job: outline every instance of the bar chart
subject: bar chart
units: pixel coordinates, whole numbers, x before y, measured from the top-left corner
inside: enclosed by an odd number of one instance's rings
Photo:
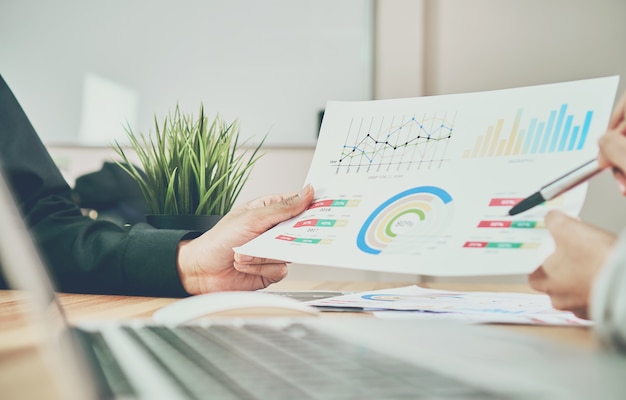
[[[527,124],[523,124],[525,110],[521,108],[517,110],[509,132],[504,132],[503,128],[507,121],[503,118],[498,119],[495,124],[489,126],[484,134],[477,136],[473,147],[464,150],[462,158],[476,158],[523,155],[574,151],[583,149],[588,136],[589,129],[593,115],[593,111],[589,110],[577,119],[575,115],[568,112],[568,104],[563,104],[557,109],[551,110],[547,118],[543,119],[534,117],[527,120]]]

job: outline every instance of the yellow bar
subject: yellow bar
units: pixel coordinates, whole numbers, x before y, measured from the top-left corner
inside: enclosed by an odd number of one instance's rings
[[[516,142],[517,132],[519,125],[519,124],[521,117],[522,109],[518,109],[513,125],[509,139],[506,148],[506,155],[510,155],[512,151],[513,147]]]
[[[473,150],[471,156],[473,158],[477,157],[478,152],[481,147],[482,139],[483,137],[479,135],[476,140],[476,142]]]
[[[496,148],[498,143],[501,130],[503,123],[503,119],[499,119],[496,125],[495,133],[493,138],[492,141],[489,152],[489,156],[493,156],[496,150]]]
[[[470,149],[465,149],[462,156],[464,158],[470,158],[471,154],[471,153]]]
[[[521,151],[521,147],[525,134],[524,130],[521,130],[517,139],[515,146],[513,150],[513,154],[515,155],[519,155]]]
[[[497,151],[496,155],[499,156],[503,155],[503,152],[507,141],[504,139],[502,139],[498,145]]]
[[[493,132],[493,126],[489,126],[482,148],[480,152],[480,157],[484,157],[486,153],[490,143]]]

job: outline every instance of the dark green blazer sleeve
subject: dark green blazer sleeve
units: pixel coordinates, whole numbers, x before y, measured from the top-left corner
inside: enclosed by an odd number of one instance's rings
[[[35,131],[19,103],[0,75],[0,162],[26,221],[48,267],[58,290],[68,292],[118,294],[179,297],[187,295],[183,288],[176,270],[177,245],[182,239],[196,237],[199,233],[169,230],[158,230],[146,224],[138,224],[128,231],[111,222],[93,220],[82,215],[80,208],[72,201],[70,188]]]

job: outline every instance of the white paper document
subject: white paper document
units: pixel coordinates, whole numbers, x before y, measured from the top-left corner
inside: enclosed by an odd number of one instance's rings
[[[468,292],[431,289],[412,285],[411,286],[356,293],[309,301],[305,302],[311,306],[344,309],[357,308],[374,313],[375,317],[384,318],[452,319],[473,323],[496,323],[542,325],[588,326],[592,322],[576,317],[572,312],[556,310],[552,306],[549,296],[540,294],[505,292]]]
[[[597,139],[606,131],[618,84],[618,76],[610,77],[486,92],[361,102],[328,102],[314,156],[305,182],[314,185],[316,199],[304,213],[275,227],[236,250],[245,254],[300,263],[377,271],[443,276],[520,274],[532,272],[554,248],[542,219],[549,210],[557,208],[574,215],[580,212],[586,193],[586,184],[526,212],[510,217],[507,213],[512,206],[550,181],[597,155]]]

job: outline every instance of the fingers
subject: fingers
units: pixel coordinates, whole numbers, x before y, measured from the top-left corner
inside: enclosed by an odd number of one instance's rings
[[[551,285],[551,280],[542,265],[533,272],[534,273],[529,274],[528,279],[530,287],[540,292],[549,294],[552,306],[553,307],[558,310],[571,311],[579,318],[588,319],[588,307],[587,302],[574,294],[567,288],[564,289]]]
[[[588,319],[589,308],[587,302],[583,302],[580,298],[569,295],[565,293],[558,295],[551,295],[551,302],[554,309],[565,311],[570,311],[574,313],[578,318]]]
[[[544,218],[545,226],[549,231],[556,243],[557,248],[563,246],[566,248],[573,245],[581,240],[585,240],[585,235],[589,234],[588,230],[592,229],[585,224],[577,217],[571,216],[559,210],[550,210]]]
[[[626,196],[626,177],[624,171],[626,171],[626,157],[623,156],[626,154],[626,91],[622,96],[615,106],[609,122],[608,131],[599,139],[599,144],[600,152],[598,158],[599,163],[601,167],[611,167],[621,193]]]
[[[626,154],[626,122],[622,122],[619,128],[607,131],[599,140],[600,155],[599,159],[601,164],[612,167],[614,175],[620,190],[623,194],[626,194],[626,179],[624,173],[626,170],[626,157],[623,156]]]
[[[568,227],[568,224],[580,222],[576,219],[571,217],[559,210],[551,210],[545,216],[544,220],[546,227],[557,241],[561,235],[562,231],[566,234],[570,234]]]
[[[608,130],[605,134],[601,136],[598,142],[601,155],[612,166],[616,166],[623,170],[626,170],[626,160],[623,155],[626,150],[626,122],[623,122],[618,129],[614,129]]]
[[[249,256],[251,255],[246,255],[238,253],[234,253],[234,261],[239,264],[243,265],[248,264],[258,264],[281,263],[288,263],[282,260],[277,260],[259,257]]]
[[[589,307],[578,307],[573,309],[569,311],[571,311],[579,318],[586,319],[590,319],[589,311]]]
[[[544,219],[546,225],[550,230],[550,227],[563,223],[563,219],[567,217],[566,216],[562,211],[558,210],[550,210],[546,215]]]
[[[548,288],[547,287],[547,275],[543,267],[541,265],[540,267],[530,274],[529,273],[528,279],[530,287],[540,292],[546,293]]]
[[[237,271],[250,275],[262,277],[265,283],[265,287],[270,284],[277,282],[285,278],[288,272],[288,267],[286,263],[282,262],[257,264],[242,264],[235,262],[234,266]]]
[[[618,189],[622,194],[622,195],[626,196],[626,177],[622,171],[622,170],[615,168],[613,168],[613,174],[615,179],[617,183]]]
[[[234,256],[234,268],[240,272],[252,275],[260,276],[266,279],[271,283],[277,282],[283,279],[287,274],[288,270],[287,263],[284,261],[250,256],[237,253]]]
[[[625,92],[615,106],[609,123],[609,129],[614,129],[624,121],[626,116],[626,92]]]

